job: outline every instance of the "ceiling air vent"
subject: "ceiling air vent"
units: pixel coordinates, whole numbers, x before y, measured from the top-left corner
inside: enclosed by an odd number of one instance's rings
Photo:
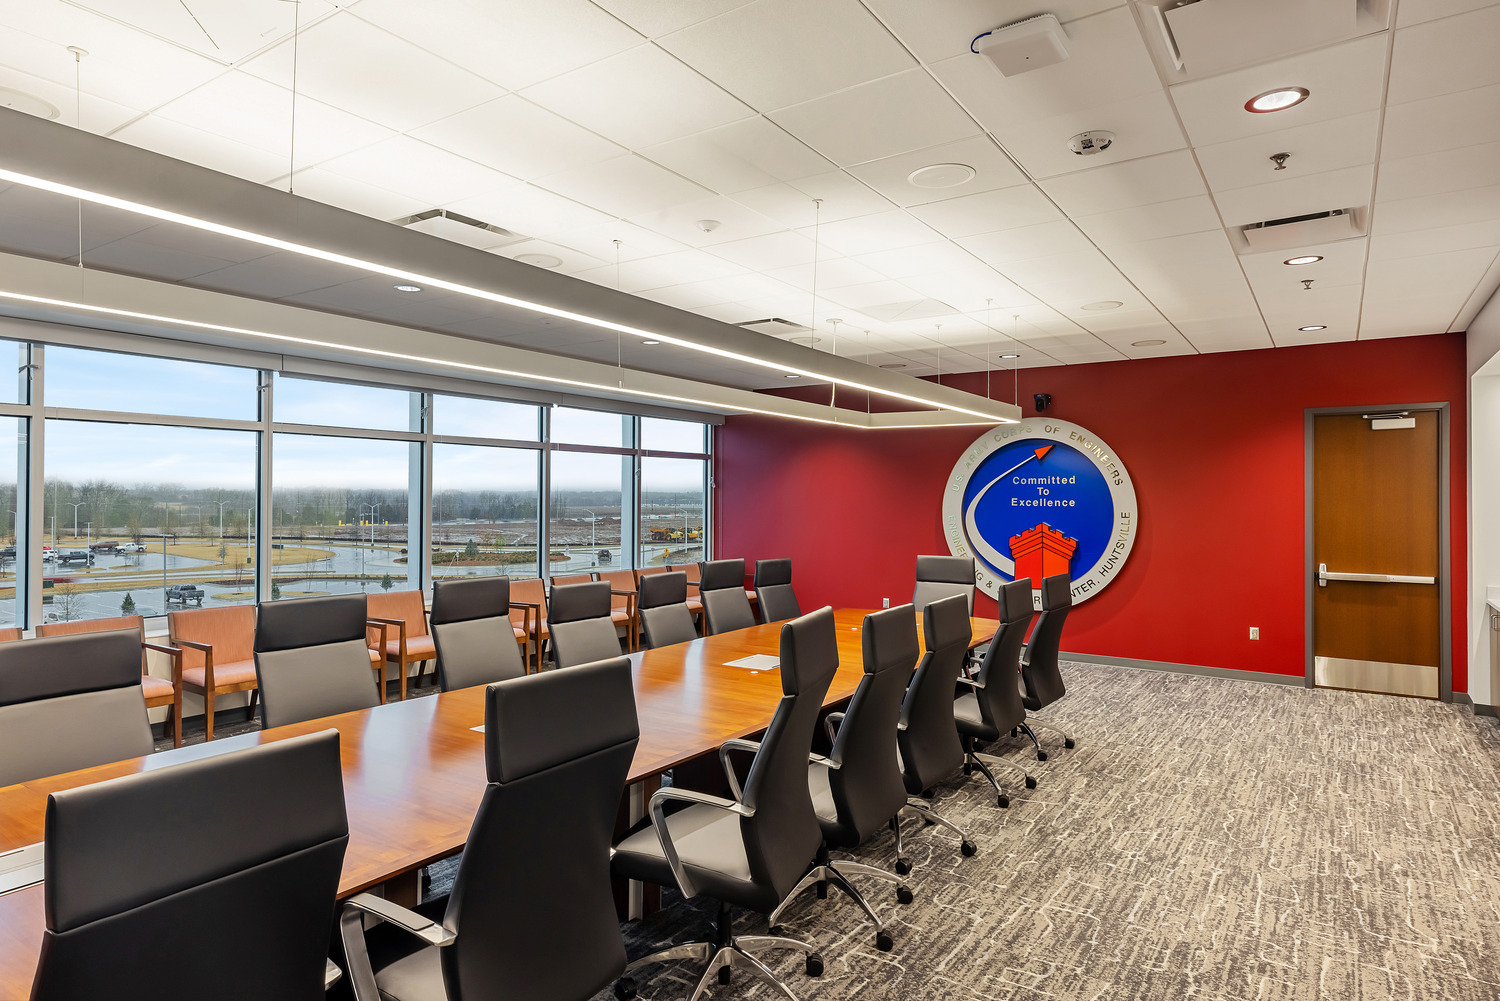
[[[1166,51],[1178,69],[1193,77],[1266,61],[1292,53],[1381,30],[1388,26],[1390,0],[1167,0],[1150,4],[1164,39]]]
[[[503,228],[447,209],[432,209],[407,217],[392,221],[398,225],[482,250],[489,250],[528,238]]]
[[[1363,233],[1353,209],[1336,209],[1330,211],[1256,223],[1242,227],[1243,236],[1250,252],[1278,251],[1360,237]]]
[[[780,317],[774,317],[750,321],[746,321],[736,324],[746,329],[775,336],[784,337],[793,334],[809,332],[811,328]]]

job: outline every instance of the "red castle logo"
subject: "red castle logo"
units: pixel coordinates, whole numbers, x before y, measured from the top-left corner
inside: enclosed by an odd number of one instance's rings
[[[1077,540],[1066,536],[1043,522],[1009,539],[1010,550],[1015,563],[1014,580],[1030,578],[1033,589],[1040,588],[1045,577],[1070,572],[1071,559],[1078,547]]]

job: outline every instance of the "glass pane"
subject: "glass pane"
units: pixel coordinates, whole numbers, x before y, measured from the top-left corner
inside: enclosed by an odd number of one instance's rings
[[[560,443],[615,447],[621,447],[624,443],[624,426],[627,419],[618,414],[561,407],[554,407],[552,411],[551,441]]]
[[[257,432],[48,420],[46,425],[43,524],[43,621],[65,621],[132,614],[159,615],[169,610],[255,602],[253,515],[257,462]]]
[[[549,534],[551,550],[547,576],[602,567],[608,569],[626,569],[631,567],[629,540],[622,540],[621,511],[629,509],[625,502],[625,485],[629,480],[632,457],[596,453],[552,452]]]
[[[45,348],[45,404],[50,407],[72,408],[254,421],[258,416],[256,370],[144,356],[52,346]]]
[[[524,578],[537,577],[539,482],[539,452],[532,450],[436,443],[434,447],[432,559],[434,577],[492,574]]]
[[[29,402],[28,372],[22,368],[26,362],[26,344],[9,341],[0,341],[0,403],[22,403]],[[16,360],[14,370],[10,370],[10,363],[12,359]]]
[[[6,510],[0,533],[4,537],[0,542],[0,625],[16,625],[21,623],[24,601],[17,587],[25,585],[17,571],[26,564],[17,555],[24,540],[24,533],[18,533],[18,484],[24,481],[19,437],[25,421],[19,418],[0,418],[0,499]],[[7,350],[6,346],[0,343],[0,350]]]
[[[700,562],[705,558],[704,515],[706,504],[706,461],[698,460],[641,457],[641,514],[639,567]]]
[[[496,438],[523,441],[535,441],[539,439],[539,407],[499,401],[440,395],[434,398],[433,413],[433,431],[439,435]]]
[[[705,434],[707,424],[646,417],[641,419],[641,447],[645,450],[702,453],[706,453]]]
[[[404,390],[326,382],[281,376],[277,374],[272,401],[273,417],[275,422],[396,431],[421,430],[413,426],[412,393]]]
[[[415,586],[416,568],[408,562],[408,516],[410,468],[420,456],[420,444],[397,441],[288,434],[275,434],[273,449],[273,599],[408,588]]]

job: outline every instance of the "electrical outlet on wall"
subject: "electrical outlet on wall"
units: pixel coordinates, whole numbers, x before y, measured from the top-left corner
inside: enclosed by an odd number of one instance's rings
[[[1249,636],[1250,640],[1260,640],[1260,631],[1258,627],[1253,626],[1249,628]]]
[[[883,603],[882,607],[886,609],[890,609],[890,599],[887,597],[883,599]]]

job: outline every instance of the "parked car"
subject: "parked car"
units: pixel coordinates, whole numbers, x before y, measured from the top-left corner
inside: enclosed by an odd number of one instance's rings
[[[111,540],[93,543],[89,546],[90,550],[96,553],[108,554],[117,551],[119,543]]]
[[[17,555],[15,546],[7,546],[0,550],[0,565],[4,565],[10,563],[15,562]]]
[[[598,551],[598,562],[602,564],[612,562],[612,552],[606,549]]]
[[[201,606],[206,593],[199,587],[192,585],[173,585],[166,588],[165,599],[167,603],[179,602],[185,605],[194,602]]]
[[[93,565],[94,555],[89,549],[71,549],[56,553],[56,561],[61,565],[73,563],[81,563],[85,565]]]
[[[130,542],[128,543],[120,543],[115,546],[115,551],[122,554],[133,554],[146,552],[147,548],[144,544]]]

